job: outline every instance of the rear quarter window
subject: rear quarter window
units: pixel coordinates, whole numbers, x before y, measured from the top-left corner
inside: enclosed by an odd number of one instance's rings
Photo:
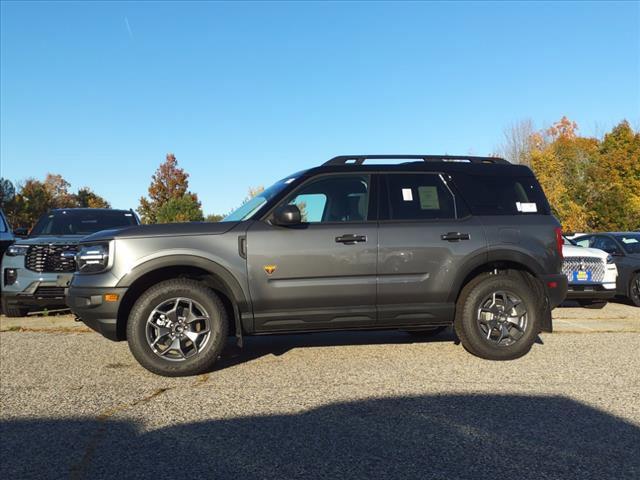
[[[547,215],[551,214],[549,205],[543,192],[535,177],[531,176],[481,175],[459,174],[453,178],[458,190],[474,215],[521,215],[540,214]]]

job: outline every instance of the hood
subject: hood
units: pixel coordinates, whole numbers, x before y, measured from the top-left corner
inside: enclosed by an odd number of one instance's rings
[[[141,225],[111,230],[106,230],[95,233],[84,238],[82,242],[106,241],[114,239],[136,238],[140,238],[164,236],[182,236],[205,235],[216,235],[223,234],[229,231],[241,222],[190,222],[188,223],[181,223]]]
[[[15,244],[20,245],[31,245],[54,244],[77,244],[83,239],[83,235],[66,235],[62,236],[42,235],[43,236],[38,236],[23,238],[16,238]]]
[[[606,259],[609,254],[603,250],[592,248],[583,247],[571,245],[563,245],[563,255],[565,258],[570,257],[587,257],[585,256],[597,257]]]

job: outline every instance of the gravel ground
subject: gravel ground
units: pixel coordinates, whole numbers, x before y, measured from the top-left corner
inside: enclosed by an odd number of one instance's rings
[[[0,478],[155,478],[200,477],[245,479],[282,478],[464,478],[475,479],[640,478],[640,333],[544,334],[528,356],[513,362],[488,362],[469,355],[448,334],[423,342],[401,332],[343,333],[249,338],[243,353],[229,345],[216,371],[199,377],[168,379],[149,374],[135,363],[124,343],[112,343],[93,333],[9,332],[0,333]]]

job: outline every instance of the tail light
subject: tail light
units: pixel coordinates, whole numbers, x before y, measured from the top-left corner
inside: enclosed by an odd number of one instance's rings
[[[563,257],[563,245],[564,241],[563,240],[562,231],[561,227],[557,227],[553,230],[555,231],[556,247],[559,255],[562,260]]]

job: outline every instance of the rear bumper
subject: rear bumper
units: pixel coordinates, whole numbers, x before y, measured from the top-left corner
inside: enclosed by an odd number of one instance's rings
[[[549,275],[541,275],[539,279],[543,282],[549,303],[549,307],[552,309],[560,305],[565,300],[568,289],[568,280],[565,274],[553,274]]]
[[[124,340],[123,336],[118,331],[117,319],[119,307],[127,288],[84,288],[71,286],[67,290],[67,304],[74,314],[80,318],[85,324],[105,337],[113,341]],[[105,301],[104,294],[118,294],[118,301]]]

